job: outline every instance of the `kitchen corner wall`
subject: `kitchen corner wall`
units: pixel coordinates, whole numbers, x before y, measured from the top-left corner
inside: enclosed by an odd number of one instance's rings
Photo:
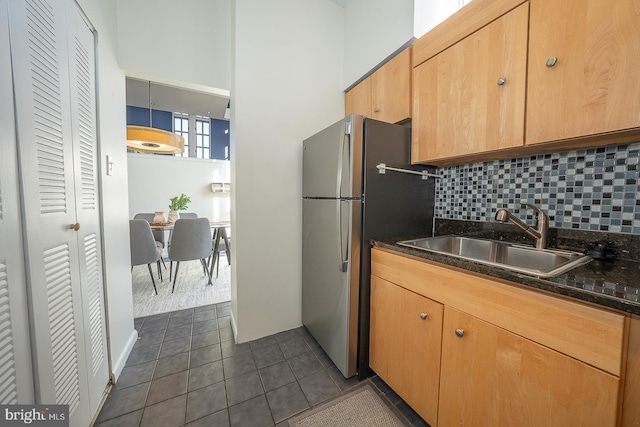
[[[232,185],[231,214],[233,241],[231,245],[232,269],[232,319],[238,342],[248,341],[300,326],[302,322],[301,294],[302,260],[301,252],[302,230],[302,141],[344,116],[342,69],[344,30],[344,12],[341,7],[329,1],[307,0],[277,0],[266,2],[250,0],[235,0],[233,10],[233,63],[231,99],[231,178]]]
[[[493,221],[497,209],[506,208],[520,218],[529,222],[533,221],[533,210],[521,209],[519,203],[521,199],[538,206],[549,215],[551,227],[610,232],[640,234],[640,187],[638,178],[640,145],[639,143],[556,153],[439,168],[436,172],[441,176],[436,183],[435,218],[483,221]]]
[[[413,37],[414,11],[414,0],[349,0],[346,4],[344,10],[344,44],[343,89],[350,86]],[[450,2],[450,0],[442,0],[438,2]],[[425,0],[420,0],[421,4]]]

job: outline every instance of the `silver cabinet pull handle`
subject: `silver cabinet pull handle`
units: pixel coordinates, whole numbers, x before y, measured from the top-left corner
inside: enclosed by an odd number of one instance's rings
[[[464,335],[464,330],[462,329],[457,329],[456,328],[455,333],[458,337],[463,337]]]
[[[422,320],[424,320],[428,317],[427,313],[423,312],[422,311],[419,315]]]
[[[379,109],[377,107],[373,109],[373,112],[377,113],[378,111],[379,113]]]
[[[506,83],[506,79],[503,77],[502,77],[498,79],[497,84],[500,86],[504,85]]]
[[[550,68],[557,64],[557,57],[553,56],[555,57],[550,57],[546,62],[546,66]]]

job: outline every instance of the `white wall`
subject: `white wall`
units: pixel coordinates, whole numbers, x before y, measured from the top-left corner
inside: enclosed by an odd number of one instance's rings
[[[116,16],[115,3],[98,0],[77,0],[98,32],[97,55],[98,59],[99,125],[101,177],[104,258],[105,270],[104,282],[105,286],[110,355],[112,367],[117,378],[137,337],[133,325],[133,310],[129,247],[128,204],[126,195],[127,181],[126,135],[125,86],[124,76],[118,66],[116,58]],[[114,174],[110,176],[105,175],[106,155],[112,156],[114,163]]]
[[[301,325],[301,140],[342,118],[344,110],[342,91],[414,36],[414,2],[410,0],[349,0],[345,9],[327,0],[189,0],[181,3],[164,0],[118,0],[118,25],[119,59],[129,75],[149,74],[184,83],[231,90],[231,180],[232,184],[231,205],[232,235],[232,313],[239,341],[246,341]],[[228,21],[231,35],[229,85],[219,74],[226,64],[216,48],[188,52],[182,59],[167,61],[167,54],[176,51],[184,39],[202,47],[201,40],[214,45],[217,35],[213,24],[199,25],[212,14],[202,11],[218,9],[222,20],[226,4],[230,4]],[[179,32],[166,30],[178,26]]]
[[[344,43],[344,82],[343,89],[347,88],[413,37],[414,13],[414,0],[349,0],[344,9],[345,16]],[[445,0],[449,2],[455,2],[452,0]]]
[[[199,217],[205,217],[211,220],[230,220],[230,200],[229,193],[212,193],[211,188],[212,182],[230,182],[230,162],[222,160],[206,160],[132,153],[127,156],[128,171],[129,209],[129,217],[133,218],[136,213],[160,211],[164,211],[166,216],[169,211],[170,198],[184,193],[191,198],[187,211],[197,213]]]
[[[463,2],[450,0],[439,0],[435,1],[423,0],[415,0],[414,5],[414,36],[418,38],[425,34],[440,23],[457,11]]]
[[[233,36],[237,52],[231,60],[231,0],[191,0],[179,2],[164,0],[77,0],[98,32],[99,104],[105,285],[111,359],[115,375],[119,375],[136,335],[133,324],[128,225],[130,214],[128,199],[128,159],[125,142],[126,111],[124,74],[119,65],[136,75],[148,74],[195,85],[225,89],[234,88],[231,130],[232,135],[233,229],[233,313],[239,340],[245,341],[297,326],[301,324],[301,202],[301,140],[342,117],[343,111],[342,90],[411,37],[410,1],[350,0],[345,10],[326,0],[275,0],[268,2],[237,0]],[[185,40],[191,41],[183,58],[168,61],[167,56]],[[104,168],[107,154],[114,159],[114,175],[107,177]]]
[[[344,88],[346,89],[414,37],[419,38],[458,10],[463,3],[468,3],[468,0],[348,0],[345,7],[345,43]]]
[[[235,51],[231,106],[232,212],[232,314],[238,341],[243,342],[301,325],[301,141],[344,116],[342,71],[344,31],[343,9],[328,0],[274,0],[267,2],[251,0],[235,0],[235,16],[233,34]]]
[[[179,82],[187,82],[226,90],[230,89],[230,10],[231,0],[118,0],[118,57],[120,65],[127,75],[160,77]],[[155,77],[153,81],[163,81]]]

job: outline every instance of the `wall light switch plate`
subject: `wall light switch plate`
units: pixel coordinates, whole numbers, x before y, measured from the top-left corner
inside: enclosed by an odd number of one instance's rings
[[[113,156],[108,155],[106,156],[107,166],[107,174],[108,176],[112,176],[113,174],[113,167],[114,163],[112,157]]]

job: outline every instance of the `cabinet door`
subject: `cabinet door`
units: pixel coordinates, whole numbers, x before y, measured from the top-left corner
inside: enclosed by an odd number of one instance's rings
[[[80,425],[90,420],[82,319],[81,290],[77,265],[78,255],[77,235],[69,225],[76,222],[71,134],[69,74],[65,3],[61,1],[28,0],[24,2],[10,1],[11,41],[16,107],[16,117],[23,197],[27,271],[29,275],[30,303],[34,314],[31,326],[34,346],[34,372],[36,379],[36,402],[44,404],[69,404],[71,426]]]
[[[371,78],[369,77],[354,87],[345,94],[345,116],[352,114],[356,114],[363,115],[367,117],[371,117]]]
[[[71,127],[73,146],[74,185],[76,202],[76,222],[82,226],[76,233],[78,248],[83,317],[84,337],[89,379],[89,398],[90,408],[94,411],[98,408],[109,380],[109,376],[104,309],[104,291],[102,277],[102,260],[99,205],[98,172],[98,150],[97,127],[94,35],[76,8],[72,7],[69,11],[68,23],[70,54]]]
[[[371,117],[375,119],[391,123],[396,123],[411,117],[411,48],[407,48],[385,64],[371,76]]]
[[[33,377],[31,367],[26,287],[25,282],[21,219],[15,125],[12,82],[11,62],[3,59],[0,63],[0,137],[0,335],[0,404],[29,404],[34,402]],[[0,58],[10,58],[9,35],[9,26],[7,10],[7,0],[0,0]]]
[[[638,2],[634,0],[568,0],[559,2],[552,0],[531,0],[531,7],[527,103],[527,120],[526,143],[531,144],[640,127],[640,87],[637,83],[638,70],[640,66],[640,18]],[[547,63],[552,58],[556,59],[555,65],[547,67]]]
[[[491,151],[523,145],[527,46],[528,2],[517,8],[415,68],[413,74],[414,89],[412,159],[414,163]]]
[[[33,314],[31,326],[36,384],[36,403],[69,404],[71,426],[88,425],[108,382],[108,373],[103,313],[99,227],[96,153],[93,36],[80,17],[74,4],[64,0],[26,0],[9,2],[12,61],[14,79],[16,116],[22,199],[24,214],[26,266],[31,308]]]
[[[431,425],[437,425],[438,396],[442,323],[442,305],[375,276],[371,276],[370,367],[423,418]]]
[[[439,425],[446,426],[554,426],[561,427],[570,426],[599,427],[616,425],[618,405],[619,378],[449,307],[445,307],[443,327],[441,380],[440,385]]]

